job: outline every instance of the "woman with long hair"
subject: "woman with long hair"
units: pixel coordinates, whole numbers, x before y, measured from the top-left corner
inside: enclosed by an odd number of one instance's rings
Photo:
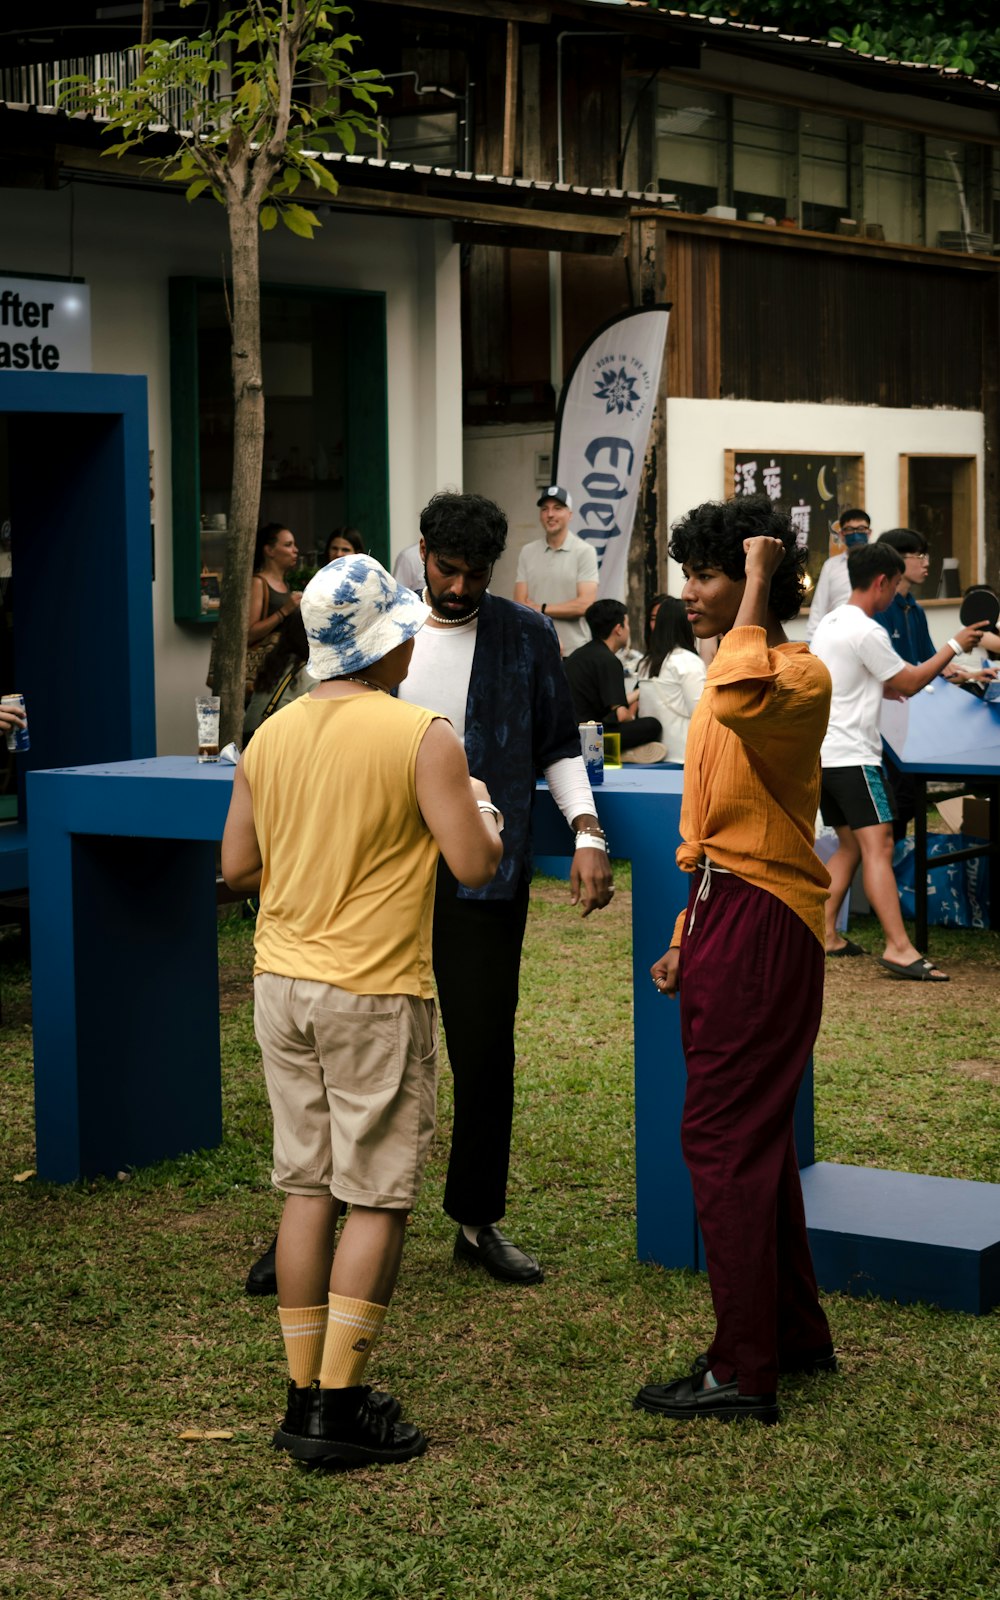
[[[353,554],[366,554],[364,543],[359,530],[354,527],[346,525],[334,529],[329,536],[320,566],[325,565],[336,559]]]
[[[302,591],[292,591],[285,579],[298,562],[298,549],[292,532],[283,523],[271,523],[263,526],[257,533],[248,621],[248,647],[260,646],[277,633],[284,619],[298,608]]]
[[[691,717],[701,695],[706,679],[706,666],[697,652],[692,630],[683,602],[675,597],[661,596],[649,640],[649,652],[639,664],[640,715],[656,717],[660,721],[662,742],[667,746],[667,760],[683,763]]]

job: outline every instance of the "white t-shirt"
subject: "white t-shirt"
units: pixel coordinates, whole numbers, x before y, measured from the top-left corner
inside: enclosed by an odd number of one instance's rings
[[[848,602],[851,592],[851,586],[847,563],[847,552],[843,551],[828,559],[822,566],[809,610],[806,631],[807,640],[811,642],[822,618],[836,608]]]
[[[457,627],[437,628],[426,625],[415,634],[413,652],[407,676],[399,686],[399,699],[431,710],[448,718],[460,738],[464,739],[466,709],[478,627],[478,619]]]
[[[908,665],[894,650],[885,629],[858,606],[848,603],[827,614],[820,622],[810,648],[828,667],[832,682],[832,701],[827,734],[821,747],[821,766],[832,768],[882,764],[882,744],[879,727],[883,701],[883,685]]]
[[[667,760],[683,763],[691,717],[705,685],[707,668],[699,655],[682,647],[676,647],[662,663],[658,678],[639,681],[639,715],[656,717],[661,723],[661,738],[667,749]]]
[[[478,620],[463,626],[445,629],[424,625],[415,636],[413,653],[408,673],[398,689],[399,698],[447,717],[464,741],[466,710],[477,635]],[[582,756],[565,758],[550,765],[544,773],[556,804],[569,824],[578,815],[598,815]]]

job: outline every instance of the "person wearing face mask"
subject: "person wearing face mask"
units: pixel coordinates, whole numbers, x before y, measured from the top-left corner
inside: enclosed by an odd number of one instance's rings
[[[928,541],[922,534],[910,528],[895,528],[879,535],[877,544],[891,546],[904,560],[904,569],[891,604],[883,611],[876,614],[875,619],[887,632],[896,654],[905,662],[918,667],[936,653],[924,610],[911,592],[912,586],[919,586],[926,580],[930,562]],[[883,759],[895,794],[898,815],[893,823],[893,838],[896,843],[906,837],[909,823],[915,816],[919,797],[915,781],[886,755]],[[992,681],[992,672],[972,671],[952,663],[941,675],[957,683]]]
[[[847,557],[850,550],[868,544],[870,532],[870,517],[862,508],[848,508],[841,513],[838,530],[845,546],[844,550],[826,560],[820,572],[809,609],[806,633],[807,640],[811,641],[822,618],[829,612],[846,603],[850,597],[851,589],[847,566]]]

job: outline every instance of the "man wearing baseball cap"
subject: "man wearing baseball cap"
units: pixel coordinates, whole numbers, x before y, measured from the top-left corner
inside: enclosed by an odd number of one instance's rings
[[[584,619],[585,610],[597,599],[598,575],[597,557],[592,544],[571,532],[572,500],[568,490],[558,484],[545,488],[537,502],[545,538],[525,544],[520,553],[514,589],[514,600],[544,614],[554,623],[564,657],[589,642],[590,634]]]
[[[427,1441],[417,1427],[401,1421],[398,1401],[361,1383],[396,1281],[405,1234],[435,1126],[437,1035],[431,955],[435,877],[440,853],[460,884],[478,889],[492,880],[501,861],[503,819],[481,781],[470,778],[463,745],[448,721],[391,695],[408,671],[415,635],[429,615],[428,607],[367,555],[351,555],[328,564],[307,586],[300,601],[316,688],[263,723],[238,764],[222,848],[223,873],[231,888],[261,895],[255,930],[255,1023],[274,1121],[273,1184],[286,1195],[277,1244],[279,1315],[290,1372],[286,1415],[272,1442],[298,1460],[352,1465],[406,1460],[423,1452]],[[336,1222],[345,1203],[351,1208],[334,1256]]]

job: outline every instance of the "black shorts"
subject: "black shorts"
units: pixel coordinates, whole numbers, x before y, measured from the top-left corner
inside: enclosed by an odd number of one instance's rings
[[[832,828],[846,826],[854,830],[895,821],[898,814],[892,786],[882,766],[823,768],[820,806],[824,823]]]

